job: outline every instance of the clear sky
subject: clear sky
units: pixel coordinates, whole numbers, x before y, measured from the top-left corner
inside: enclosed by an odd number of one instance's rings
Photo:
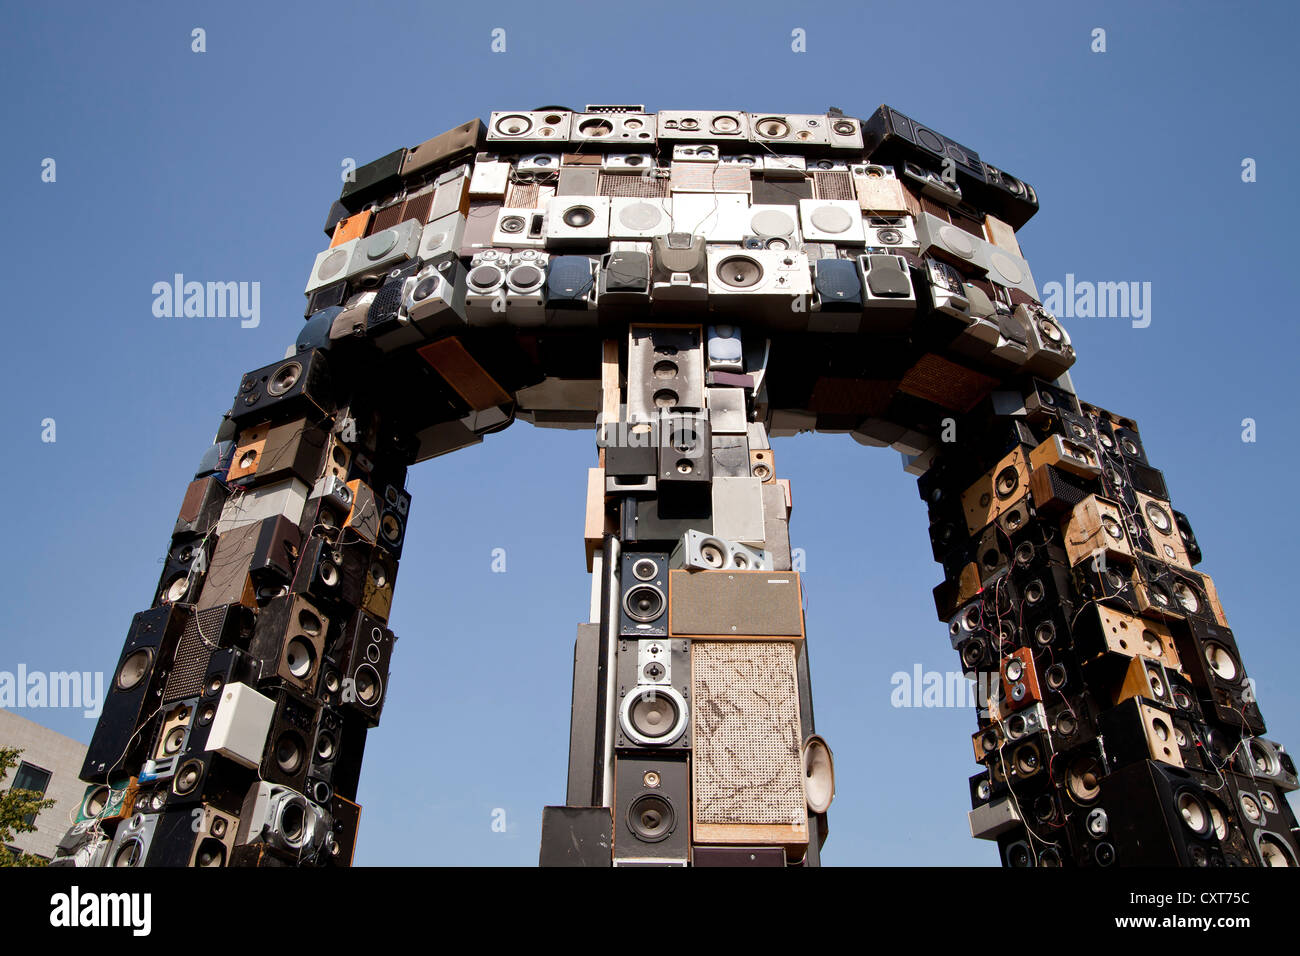
[[[133,612],[148,606],[184,487],[244,372],[278,359],[301,327],[302,291],[346,157],[363,163],[494,110],[604,102],[764,111],[868,113],[885,101],[1035,185],[1042,209],[1019,238],[1038,281],[1151,282],[1150,326],[1101,317],[1066,320],[1081,358],[1073,374],[1082,399],[1137,419],[1149,454],[1196,530],[1275,739],[1300,748],[1295,472],[1300,463],[1296,392],[1296,8],[1290,3],[853,3],[814,5],[756,3],[488,3],[451,11],[432,3],[9,4],[0,48],[6,87],[0,168],[11,202],[3,242],[5,268],[1,498],[7,506],[0,574],[0,671],[112,670]],[[580,532],[591,436],[519,425],[477,447],[411,470],[412,516],[391,623],[399,636],[384,723],[368,738],[358,864],[536,864],[542,805],[564,802],[572,642],[589,603]],[[834,748],[838,780],[826,864],[995,864],[996,847],[968,838],[971,710],[891,707],[892,673],[957,667],[929,596],[942,573],[929,555],[925,510],[896,452],[862,448],[844,436],[802,436],[775,442],[777,472],[794,480],[793,543],[807,552],[808,628],[818,729]],[[260,282],[260,322],[154,316],[152,286],[179,273],[192,280]],[[77,709],[26,709],[24,715],[84,741],[94,726]],[[507,573],[492,573],[492,549],[505,548]],[[193,28],[206,30],[206,53],[191,52]],[[1244,158],[1257,160],[1257,183],[1242,182]],[[1106,29],[1106,53],[1092,53],[1094,28]],[[1242,442],[1243,418],[1256,420],[1256,442]],[[505,29],[506,52],[491,52],[493,29]],[[791,51],[793,30],[806,30],[806,53]],[[56,420],[56,442],[41,442],[45,418]],[[56,181],[42,182],[43,159],[55,159]],[[493,831],[494,810],[505,810],[506,832]]]

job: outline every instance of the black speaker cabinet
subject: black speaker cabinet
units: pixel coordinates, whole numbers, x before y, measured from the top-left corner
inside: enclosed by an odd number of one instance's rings
[[[1192,680],[1208,713],[1211,709],[1219,721],[1229,726],[1247,729],[1254,735],[1266,733],[1266,726],[1257,703],[1232,631],[1227,627],[1190,617],[1173,630],[1183,671]]]
[[[1101,796],[1097,806],[1104,813],[1109,840],[1115,846],[1116,862],[1123,866],[1202,866],[1225,865],[1222,840],[1228,836],[1234,817],[1218,795],[1202,788],[1191,773],[1149,761],[1142,761],[1113,772],[1101,781]]]
[[[326,614],[301,593],[290,592],[270,601],[259,613],[248,653],[259,673],[262,686],[289,686],[303,693],[313,692],[319,680],[325,653],[325,645],[330,621]]]
[[[359,609],[347,625],[340,659],[341,673],[340,705],[361,716],[367,725],[373,727],[379,724],[387,691],[390,663],[396,636],[377,618]]]
[[[291,585],[291,590],[308,596],[315,601],[330,603],[342,600],[344,589],[344,563],[342,550],[324,536],[312,536],[305,541]]]
[[[612,863],[612,823],[610,807],[585,807],[549,806],[543,808],[540,867],[609,867]]]
[[[292,579],[301,547],[301,534],[297,526],[282,514],[259,521],[257,536],[249,572],[256,587],[261,591],[265,589],[278,589],[286,585]]]
[[[324,351],[317,349],[300,353],[244,375],[230,413],[230,419],[237,424],[253,423],[267,419],[283,421],[297,416],[318,420],[332,411],[334,406],[329,393],[329,374]]]
[[[666,752],[652,755],[615,755],[614,841],[613,859],[615,866],[645,864],[687,864],[689,855],[691,811],[687,754]]]
[[[191,611],[187,606],[166,605],[135,615],[86,755],[80,775],[84,781],[105,783],[114,772],[137,766],[150,742],[145,735],[135,733],[158,709],[174,651]]]
[[[275,696],[276,704],[265,752],[259,774],[261,780],[286,786],[300,793],[304,790],[311,761],[311,756],[320,706],[286,689],[281,689]]]
[[[217,543],[217,535],[211,534],[183,533],[173,538],[156,591],[154,604],[194,604],[200,592]]]
[[[668,624],[668,554],[655,552],[625,552],[621,558],[620,591],[620,636],[634,638],[666,637]]]

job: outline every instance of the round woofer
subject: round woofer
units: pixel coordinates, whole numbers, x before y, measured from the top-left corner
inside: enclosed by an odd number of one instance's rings
[[[1295,867],[1297,863],[1289,848],[1281,841],[1271,834],[1260,834],[1257,843],[1261,857],[1265,865],[1271,867]]]
[[[382,681],[377,670],[369,664],[362,664],[355,673],[354,690],[358,701],[368,707],[376,705],[382,696]]]
[[[181,765],[177,772],[173,782],[173,792],[182,796],[190,794],[196,790],[203,777],[204,766],[202,760],[196,758],[192,758]]]
[[[779,138],[787,136],[790,131],[788,124],[782,119],[775,117],[766,117],[759,120],[756,124],[756,130],[763,138]]]
[[[1185,825],[1193,832],[1199,835],[1204,835],[1208,834],[1211,824],[1209,813],[1204,803],[1196,794],[1189,790],[1183,790],[1176,795],[1176,805]]]
[[[391,544],[399,544],[403,536],[403,531],[401,522],[391,513],[385,513],[381,519],[380,526],[380,530],[384,540]]]
[[[438,293],[442,281],[439,276],[433,275],[420,280],[413,291],[412,297],[415,302],[422,302],[434,296]]]
[[[112,867],[136,867],[141,864],[144,853],[141,841],[133,838],[123,843],[116,852],[112,861]]]
[[[195,865],[199,867],[224,867],[226,862],[226,847],[221,841],[210,837],[206,837],[200,842],[195,855]]]
[[[517,234],[523,232],[526,224],[523,217],[516,215],[510,215],[502,218],[499,224],[499,228],[502,233],[509,234]]]
[[[526,116],[515,114],[511,114],[498,119],[495,126],[496,131],[501,135],[514,136],[525,135],[532,127],[532,121]]]
[[[759,283],[763,276],[763,269],[758,261],[750,257],[737,255],[727,257],[720,262],[717,268],[717,274],[719,281],[732,288],[750,288]]]
[[[110,789],[106,786],[101,786],[90,792],[84,800],[81,812],[83,817],[90,819],[98,818],[104,811],[110,798]]]
[[[686,726],[688,713],[685,700],[677,690],[669,686],[642,687],[626,696],[620,709],[620,724],[625,735],[630,739],[644,746],[661,746],[670,744],[679,739]]]
[[[653,621],[662,614],[665,604],[664,594],[655,586],[648,584],[642,584],[629,589],[624,598],[624,609],[629,616],[638,622],[645,623]]]
[[[303,369],[300,362],[289,362],[276,370],[267,386],[268,393],[273,396],[283,395],[296,385],[302,374]]]
[[[627,825],[632,834],[642,842],[655,843],[663,841],[676,829],[676,815],[670,801],[658,794],[643,794],[635,799],[629,808],[627,816]]]
[[[1232,682],[1236,680],[1238,672],[1236,661],[1230,651],[1222,645],[1214,642],[1206,642],[1204,646],[1204,653],[1207,663],[1216,677],[1225,681]]]
[[[281,807],[278,816],[278,831],[285,843],[294,848],[301,847],[307,843],[310,835],[305,801],[300,798],[294,798],[285,802]]]
[[[284,662],[290,674],[295,678],[304,679],[310,675],[314,669],[316,661],[316,649],[307,639],[300,636],[296,636],[287,643]]]
[[[565,210],[562,216],[563,222],[568,226],[574,228],[582,228],[591,225],[595,219],[594,210],[586,206],[574,206]]]
[[[1017,489],[1020,480],[1019,473],[1015,467],[1009,466],[1000,471],[995,480],[995,491],[999,498],[1007,498]]]
[[[1170,515],[1156,501],[1146,503],[1145,513],[1150,524],[1159,532],[1163,534],[1171,533],[1173,525]]]
[[[712,132],[720,134],[730,134],[738,132],[740,128],[739,120],[735,117],[730,115],[721,115],[712,119],[710,123],[710,128]]]
[[[302,764],[306,755],[306,745],[302,737],[295,731],[286,731],[277,737],[274,743],[274,754],[276,763],[280,770],[288,775],[296,772]]]
[[[115,678],[115,683],[120,690],[127,691],[134,689],[150,673],[152,658],[152,649],[142,648],[133,652],[123,661]]]

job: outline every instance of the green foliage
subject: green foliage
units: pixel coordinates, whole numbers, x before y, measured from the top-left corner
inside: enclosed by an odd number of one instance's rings
[[[54,805],[55,800],[45,799],[35,792],[10,788],[0,794],[0,866],[44,866],[47,861],[27,853],[13,853],[7,847],[17,834],[36,831],[34,823],[27,823],[26,818]],[[22,750],[0,747],[0,779],[4,778],[11,768],[17,765]]]

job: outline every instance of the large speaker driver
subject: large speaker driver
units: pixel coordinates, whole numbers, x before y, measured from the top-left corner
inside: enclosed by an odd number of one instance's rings
[[[757,260],[746,256],[737,255],[725,258],[718,264],[717,273],[719,280],[729,287],[742,289],[752,287],[758,284],[763,276],[763,269]]]
[[[676,829],[676,815],[670,802],[663,797],[653,794],[645,794],[634,800],[628,811],[627,820],[628,827],[636,838],[647,843],[657,843],[666,839]]]
[[[656,586],[649,584],[640,584],[628,589],[624,599],[624,608],[628,615],[638,622],[651,622],[658,618],[664,610],[665,600],[663,593]]]
[[[689,713],[685,698],[672,686],[646,686],[626,695],[620,710],[620,722],[624,734],[633,741],[647,747],[668,745],[679,739],[687,726]]]
[[[824,813],[830,807],[835,791],[833,757],[832,752],[824,740],[818,735],[810,735],[803,744],[802,753],[803,772],[805,778],[804,785],[808,809],[814,813]]]

